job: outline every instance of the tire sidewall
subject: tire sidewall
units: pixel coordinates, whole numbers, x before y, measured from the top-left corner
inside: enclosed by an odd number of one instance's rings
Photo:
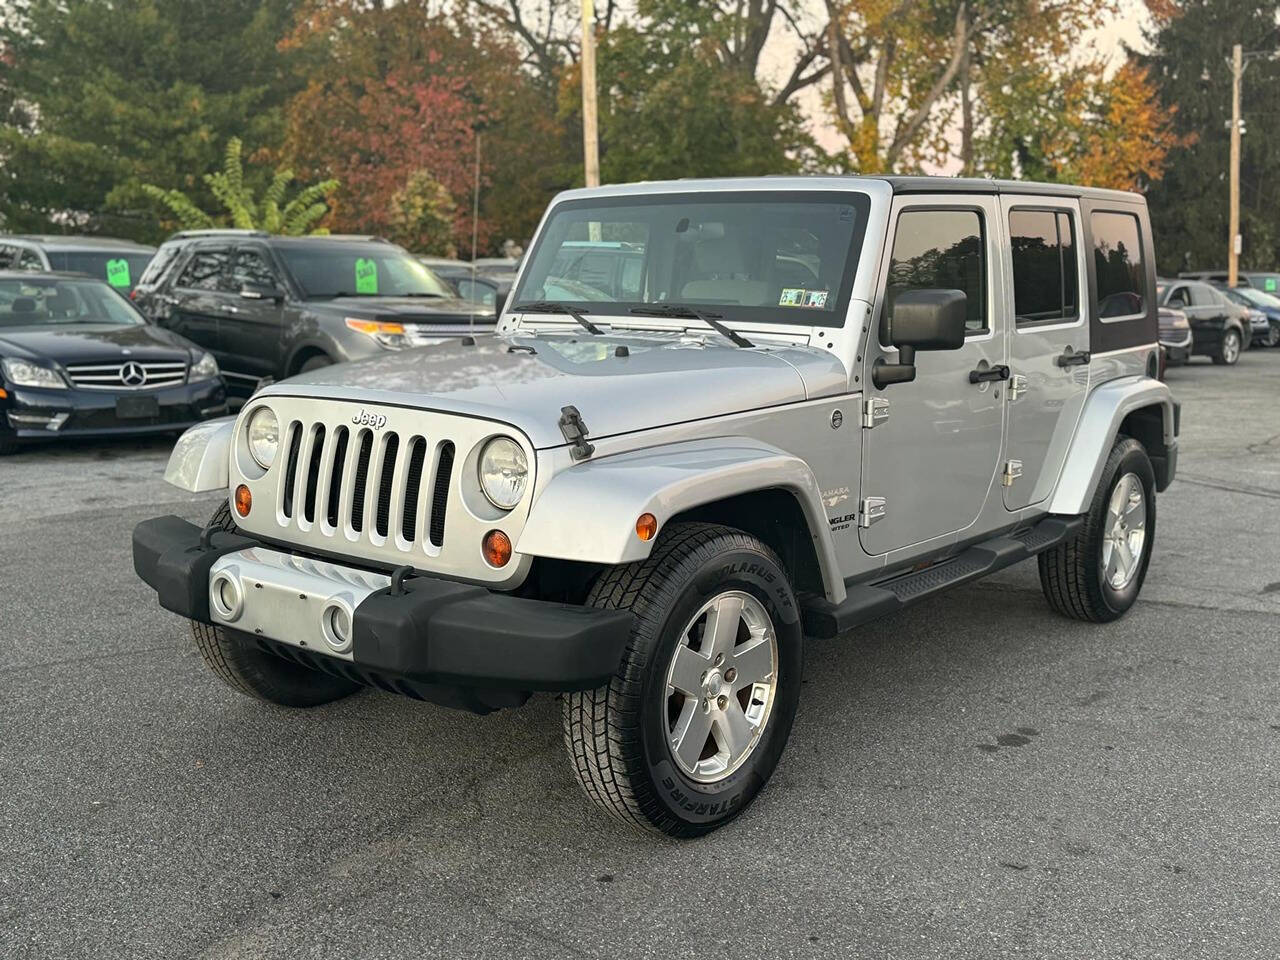
[[[667,813],[695,828],[717,826],[744,809],[770,776],[786,743],[798,702],[802,668],[802,631],[796,598],[784,572],[771,557],[758,551],[736,547],[722,551],[696,565],[663,619],[641,694],[640,715],[644,764],[656,796]],[[711,785],[689,779],[673,760],[667,741],[666,710],[666,677],[677,644],[683,639],[683,629],[707,600],[730,589],[749,593],[763,604],[773,624],[777,640],[778,682],[765,733],[745,762],[733,774]]]
[[[1243,338],[1233,329],[1229,329],[1223,333],[1223,345],[1221,351],[1221,355],[1224,363],[1231,365],[1237,362],[1242,349]],[[1229,354],[1227,346],[1233,337],[1236,343],[1234,355]]]
[[[1088,557],[1094,571],[1089,581],[1096,585],[1097,598],[1115,618],[1124,613],[1135,603],[1143,585],[1153,552],[1156,530],[1156,507],[1154,474],[1150,461],[1141,445],[1134,440],[1123,441],[1124,450],[1119,457],[1113,459],[1111,468],[1105,476],[1105,485],[1100,484],[1099,496],[1094,505],[1095,516]],[[1118,590],[1105,581],[1101,568],[1102,548],[1106,531],[1105,526],[1107,506],[1119,480],[1129,473],[1134,474],[1142,485],[1146,515],[1145,537],[1142,556],[1137,573],[1126,586]]]

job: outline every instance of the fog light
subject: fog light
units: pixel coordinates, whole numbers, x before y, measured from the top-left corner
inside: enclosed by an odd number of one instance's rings
[[[250,512],[252,504],[252,496],[249,489],[246,485],[242,484],[236,488],[234,495],[234,503],[237,514],[242,517],[247,517]]]
[[[509,562],[512,552],[512,545],[507,535],[499,530],[491,530],[484,536],[482,544],[484,558],[489,565],[496,568],[501,568]]]
[[[658,525],[656,518],[652,513],[644,513],[637,519],[635,528],[637,536],[643,541],[649,541],[653,539],[656,534]]]

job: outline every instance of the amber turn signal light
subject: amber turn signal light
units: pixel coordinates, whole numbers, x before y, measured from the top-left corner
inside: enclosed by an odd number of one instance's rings
[[[234,495],[234,505],[237,514],[242,517],[247,517],[250,512],[252,504],[252,496],[249,489],[246,485],[242,484],[236,488]]]
[[[643,541],[649,541],[653,539],[656,534],[658,525],[656,518],[652,513],[644,513],[638,517],[635,527],[637,536]]]
[[[512,554],[512,545],[508,536],[500,530],[491,530],[483,537],[482,546],[484,558],[489,565],[496,568],[501,568],[509,562]]]

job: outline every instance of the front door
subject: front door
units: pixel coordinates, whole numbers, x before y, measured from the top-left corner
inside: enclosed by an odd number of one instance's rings
[[[1005,269],[1012,282],[1006,292],[1006,310],[1014,319],[1008,334],[1010,371],[1007,453],[1009,478],[1003,489],[1006,509],[1013,511],[1044,501],[1054,488],[1083,407],[1089,384],[1089,334],[1079,291],[1088,290],[1078,203],[1060,198],[1001,197],[1001,207],[1009,238]]]
[[[202,245],[194,250],[167,294],[166,310],[157,312],[156,322],[176,332],[213,353],[221,367],[226,357],[220,337],[219,324],[224,277],[230,256],[230,247],[223,245]]]
[[[264,290],[285,289],[265,249],[259,246],[243,246],[236,249],[232,264],[229,289],[221,325],[223,342],[229,368],[245,381],[279,376],[281,363],[283,299],[255,295]]]
[[[862,358],[862,380],[867,401],[888,401],[887,418],[863,432],[861,498],[875,498],[859,523],[863,550],[877,556],[905,548],[934,546],[955,540],[974,527],[995,486],[1002,441],[1005,381],[986,379],[992,369],[1004,365],[1006,344],[996,255],[1000,233],[996,197],[897,196],[892,213],[891,255],[881,268],[877,311]],[[876,361],[897,362],[897,349],[884,344],[882,317],[897,295],[909,289],[959,289],[967,295],[968,332],[964,346],[957,350],[916,352],[916,380],[877,389],[872,379]],[[877,499],[883,499],[883,515],[876,520]],[[971,371],[985,377],[971,383]]]

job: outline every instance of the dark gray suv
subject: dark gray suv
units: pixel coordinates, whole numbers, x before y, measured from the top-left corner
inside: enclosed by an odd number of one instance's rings
[[[295,237],[248,234],[236,236],[214,235],[185,244],[172,267],[141,306],[152,321],[177,332],[214,353],[233,394],[248,395],[263,380],[279,379],[327,365],[493,330],[494,316],[475,313],[475,305],[458,299],[453,290],[399,246],[378,238],[341,236]]]

